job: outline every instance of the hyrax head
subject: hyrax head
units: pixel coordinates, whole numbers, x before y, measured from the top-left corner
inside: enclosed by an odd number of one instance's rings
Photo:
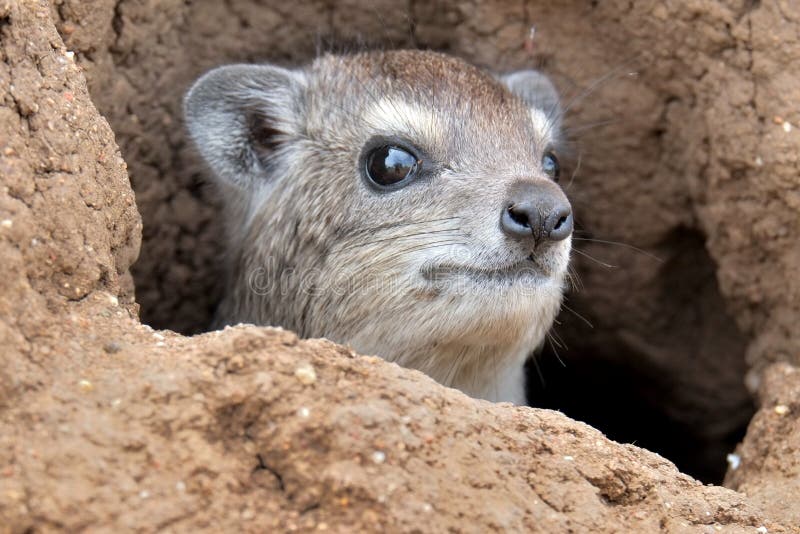
[[[324,336],[428,372],[441,382],[458,385],[453,357],[479,368],[484,358],[520,362],[540,342],[559,308],[570,249],[572,216],[569,202],[557,184],[559,169],[555,153],[559,139],[560,111],[553,84],[535,70],[495,77],[452,57],[420,51],[392,51],[321,57],[304,70],[290,70],[268,65],[236,65],[217,68],[199,79],[184,100],[189,133],[215,175],[226,207],[231,273],[228,291],[220,309],[220,321],[280,325],[306,336]]]

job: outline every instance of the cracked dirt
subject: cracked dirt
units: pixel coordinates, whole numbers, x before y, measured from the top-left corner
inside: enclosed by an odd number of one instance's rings
[[[799,20],[783,3],[699,1],[680,6],[640,3],[411,2],[392,25],[381,21],[399,9],[391,2],[296,2],[289,6],[251,2],[0,1],[0,436],[0,531],[97,530],[456,530],[599,531],[796,532],[800,507],[796,370],[798,351],[800,189],[797,174]],[[569,190],[578,211],[582,238],[626,243],[626,247],[578,241],[580,250],[615,268],[575,256],[584,288],[567,301],[593,328],[566,314],[559,329],[569,372],[545,367],[548,391],[533,385],[532,396],[622,431],[643,426],[655,413],[681,450],[672,456],[693,472],[712,477],[752,413],[744,373],[760,407],[738,452],[741,464],[725,478],[730,489],[703,485],[651,452],[611,441],[595,430],[556,412],[483,403],[438,386],[423,376],[320,340],[302,341],[282,330],[239,328],[192,337],[150,329],[138,320],[184,332],[201,331],[216,298],[217,214],[196,158],[186,144],[177,109],[184,89],[197,74],[218,63],[245,60],[302,62],[328,41],[441,48],[499,70],[542,64],[572,103],[570,121],[581,166]],[[531,23],[537,26],[535,57],[529,57],[521,45]],[[627,388],[633,393],[613,404],[614,392]],[[604,76],[587,99],[580,95]]]

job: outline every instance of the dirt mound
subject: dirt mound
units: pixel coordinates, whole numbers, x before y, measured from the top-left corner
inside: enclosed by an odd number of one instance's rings
[[[694,481],[658,455],[606,439],[600,432],[553,411],[481,403],[437,385],[422,375],[323,341],[301,341],[289,332],[248,326],[189,338],[141,325],[137,318],[129,269],[138,252],[141,223],[114,134],[91,102],[82,70],[88,73],[95,103],[107,114],[123,147],[146,222],[144,260],[136,269],[140,301],[155,324],[202,304],[193,291],[210,291],[214,210],[193,181],[196,177],[176,114],[181,89],[194,74],[218,60],[262,58],[266,33],[287,48],[271,50],[270,57],[304,58],[314,47],[295,31],[323,18],[337,32],[358,27],[377,34],[381,27],[359,5],[293,4],[291,9],[236,2],[165,3],[158,10],[133,2],[0,2],[0,410],[0,531],[47,530],[383,530],[668,531],[792,532],[798,473],[787,458],[797,446],[795,381],[788,365],[771,371],[762,385],[763,405],[740,452],[743,464],[728,479],[752,497]],[[648,369],[669,369],[675,382],[696,394],[701,385],[715,392],[709,413],[718,415],[744,396],[734,385],[745,339],[756,368],[769,359],[796,358],[794,251],[786,242],[799,234],[790,190],[796,188],[790,108],[799,98],[779,64],[787,65],[794,42],[768,53],[771,37],[796,24],[770,6],[735,11],[708,1],[687,12],[647,12],[611,2],[591,9],[496,6],[474,14],[467,3],[430,17],[424,4],[411,4],[414,39],[433,46],[456,48],[483,63],[503,56],[502,68],[526,61],[514,43],[533,19],[540,22],[541,56],[554,70],[596,59],[587,79],[623,57],[627,39],[653,51],[646,83],[623,80],[629,91],[603,93],[604,111],[625,109],[634,122],[596,140],[592,172],[576,202],[587,215],[585,225],[642,243],[668,259],[654,272],[642,255],[617,256],[631,265],[620,279],[584,264],[585,306],[604,311],[597,338]],[[703,324],[656,319],[659,308],[678,317],[683,305]],[[559,48],[583,31],[604,46]],[[713,376],[688,378],[691,357],[707,362]],[[497,41],[490,54],[470,38],[476,34]],[[636,290],[626,301],[613,288],[623,281]],[[742,335],[725,318],[728,304],[740,323]],[[377,14],[395,12],[388,2],[373,4]],[[625,32],[595,33],[597,22]],[[698,287],[698,300],[676,287]],[[630,181],[611,180],[614,167]],[[713,288],[713,272],[721,282],[722,295]],[[642,130],[664,128],[642,140]]]

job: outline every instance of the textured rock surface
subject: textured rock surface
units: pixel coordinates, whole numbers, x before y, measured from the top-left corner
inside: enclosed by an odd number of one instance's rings
[[[92,75],[96,99],[109,114],[140,178],[151,163],[152,189],[173,169],[170,157],[158,159],[182,143],[178,126],[173,123],[174,144],[157,137],[174,118],[168,105],[159,125],[151,114],[135,115],[158,87],[175,97],[172,85],[158,86],[158,77],[140,78],[118,66],[153,61],[168,82],[175,74],[162,54],[134,54],[135,45],[159,33],[164,53],[194,35],[170,33],[171,26],[193,16],[210,26],[205,35],[217,35],[225,18],[176,6],[99,2],[89,10],[81,2],[0,1],[0,416],[0,531],[63,530],[254,530],[461,530],[597,531],[753,532],[762,525],[771,532],[791,532],[796,518],[774,502],[794,502],[793,469],[772,469],[772,465],[794,466],[796,390],[789,367],[777,367],[762,385],[762,409],[741,452],[745,463],[728,481],[753,496],[699,484],[653,453],[607,440],[598,431],[552,411],[485,404],[440,387],[421,375],[322,341],[302,341],[282,330],[238,328],[191,338],[151,329],[138,323],[128,270],[138,251],[141,223],[111,129],[92,104],[81,72],[50,18]],[[517,8],[498,3],[498,10],[480,16],[487,35],[501,35],[514,16],[492,18]],[[736,284],[723,287],[748,333],[767,336],[741,309]],[[265,29],[270,10],[241,10],[239,25]],[[175,242],[196,235],[173,222],[173,214],[158,217]],[[470,52],[467,36],[484,31],[467,22],[451,39]],[[761,317],[769,309],[788,310],[774,293],[767,308],[746,305],[751,317]],[[166,279],[146,270],[152,282],[138,275],[143,291],[158,291]],[[773,402],[788,403],[779,431],[769,418]],[[356,19],[329,11],[331,24],[358,24]],[[728,11],[703,5],[699,16],[727,17]],[[147,195],[143,202],[166,213],[172,205]],[[769,243],[756,240],[746,245],[768,259]],[[432,42],[442,28],[420,26],[416,30]],[[180,180],[161,182],[177,202]],[[744,271],[749,288],[770,278]],[[312,16],[299,5],[291,13],[299,22]],[[572,20],[591,26],[590,10]],[[632,149],[623,144],[608,147],[616,155]],[[740,220],[731,216],[724,228],[736,228]],[[668,201],[666,196],[645,197],[653,202]],[[114,88],[103,99],[97,88]],[[456,23],[464,13],[453,8]],[[186,70],[204,68],[201,60]],[[446,17],[435,22],[449,28]]]
[[[726,479],[726,485],[746,494],[775,517],[782,518],[788,525],[800,525],[800,369],[784,362],[768,367],[759,394],[761,408],[750,424],[746,439],[737,449],[736,453],[739,457],[739,464],[733,463]]]

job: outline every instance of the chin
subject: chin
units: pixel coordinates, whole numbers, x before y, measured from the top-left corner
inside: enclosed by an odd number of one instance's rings
[[[437,315],[442,328],[438,336],[441,341],[454,343],[509,347],[521,343],[531,343],[533,349],[551,326],[560,308],[563,292],[563,275],[556,277],[537,274],[515,277],[511,279],[491,280],[460,275],[452,288],[440,292],[437,299],[440,305],[430,307],[430,311]]]

